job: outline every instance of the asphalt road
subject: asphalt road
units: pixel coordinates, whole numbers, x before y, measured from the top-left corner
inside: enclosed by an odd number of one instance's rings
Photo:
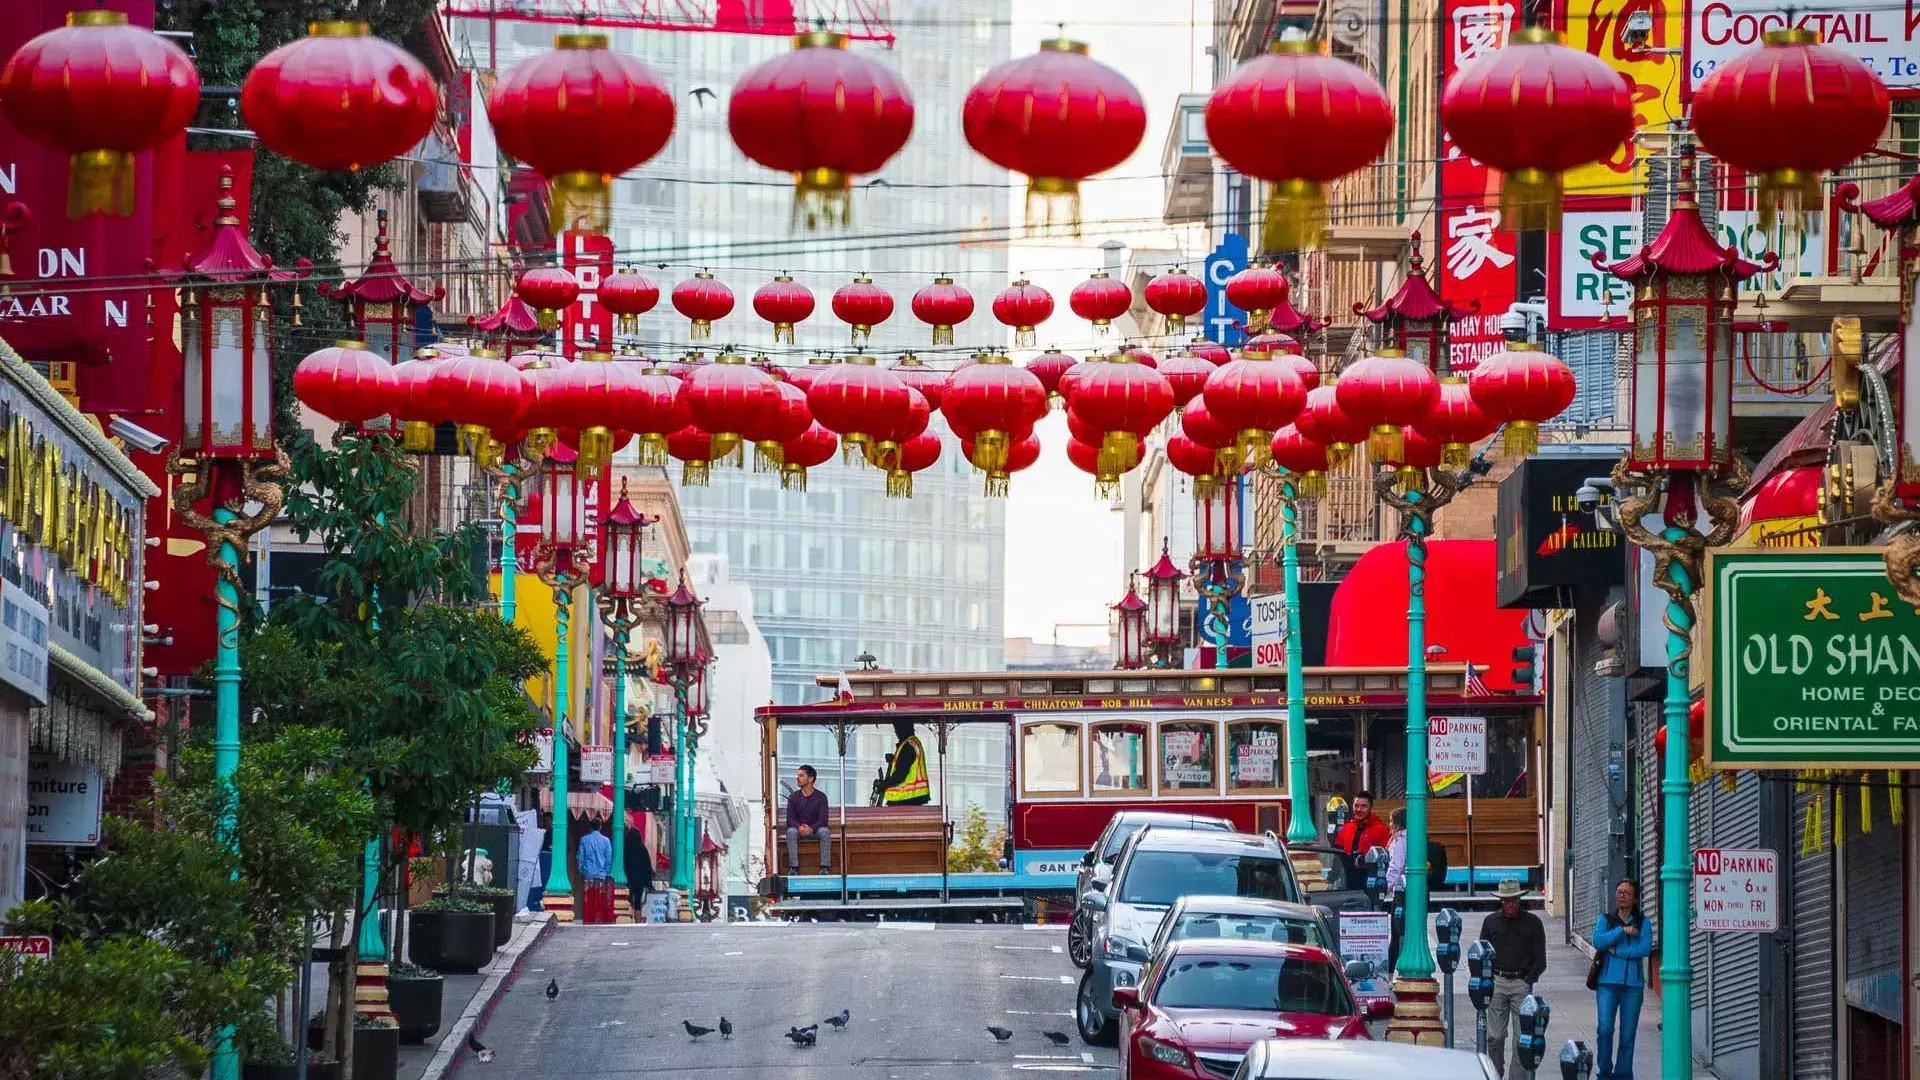
[[[685,1077],[703,1080],[777,1076],[833,1080],[904,1080],[1075,1074],[1092,1077],[1113,1075],[1114,1051],[1085,1047],[1076,1036],[1071,1011],[1079,973],[1064,956],[1065,928],[1026,929],[1003,926],[820,923],[704,926],[567,927],[554,930],[523,962],[517,978],[477,1035],[496,1054],[492,1062],[463,1061],[460,1077]],[[822,1026],[815,1047],[794,1047],[781,1033],[838,1014],[844,1007],[853,1015],[844,1033]],[[712,1034],[691,1041],[680,1025],[683,1018],[713,1028],[723,1014],[735,1025],[731,1040]],[[1066,1047],[1056,1047],[1040,1033],[1048,1029],[1074,1036]],[[986,1030],[988,1024],[1015,1030],[1011,1040],[998,1044]],[[550,978],[561,985],[557,1001],[544,996]]]

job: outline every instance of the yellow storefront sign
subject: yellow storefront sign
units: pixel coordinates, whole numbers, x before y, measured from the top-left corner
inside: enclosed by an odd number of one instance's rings
[[[1565,25],[1568,45],[1598,57],[1632,81],[1637,131],[1658,130],[1683,116],[1678,93],[1683,76],[1680,55],[1661,55],[1651,50],[1681,47],[1684,27],[1682,5],[1678,0],[1566,0]],[[1632,193],[1641,150],[1629,141],[1605,161],[1571,170],[1564,178],[1565,191],[1568,196],[1626,196]],[[1651,15],[1652,27],[1644,41],[1628,42],[1627,29],[1630,19],[1639,14]]]

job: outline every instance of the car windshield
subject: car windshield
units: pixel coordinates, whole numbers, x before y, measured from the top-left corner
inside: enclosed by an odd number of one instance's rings
[[[1179,956],[1168,964],[1155,992],[1154,1003],[1161,1008],[1219,1009],[1340,1016],[1354,1015],[1354,1007],[1347,988],[1332,964],[1322,959],[1295,957],[1235,957]]]
[[[1118,894],[1121,903],[1169,905],[1183,896],[1196,895],[1240,896],[1298,902],[1290,890],[1292,882],[1283,859],[1267,852],[1136,850],[1129,862]]]
[[[1318,946],[1331,949],[1334,944],[1325,940],[1318,920],[1283,916],[1209,913],[1190,913],[1183,915],[1171,932],[1169,940],[1176,941],[1192,938],[1267,941]]]

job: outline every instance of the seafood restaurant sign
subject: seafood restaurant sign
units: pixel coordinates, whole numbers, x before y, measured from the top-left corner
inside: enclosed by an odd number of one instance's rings
[[[1920,0],[1828,2],[1784,9],[1776,0],[1694,0],[1688,7],[1684,57],[1690,89],[1697,89],[1716,68],[1748,49],[1761,44],[1764,33],[1790,25],[1819,32],[1825,44],[1853,55],[1875,71],[1883,83],[1895,93],[1920,94]]]
[[[1883,549],[1809,548],[1709,551],[1706,571],[1707,590],[1701,641],[1707,646],[1708,764],[1723,768],[1920,768],[1920,611],[1900,601],[1886,578]]]

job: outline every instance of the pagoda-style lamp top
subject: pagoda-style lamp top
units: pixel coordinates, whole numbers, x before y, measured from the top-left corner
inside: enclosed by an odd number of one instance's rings
[[[1385,303],[1370,309],[1357,302],[1352,310],[1373,323],[1386,326],[1394,336],[1386,344],[1399,349],[1436,372],[1443,371],[1448,361],[1447,349],[1451,324],[1479,311],[1479,301],[1463,306],[1444,300],[1426,277],[1421,249],[1421,235],[1416,231],[1411,236],[1411,249],[1405,277],[1399,289]]]

